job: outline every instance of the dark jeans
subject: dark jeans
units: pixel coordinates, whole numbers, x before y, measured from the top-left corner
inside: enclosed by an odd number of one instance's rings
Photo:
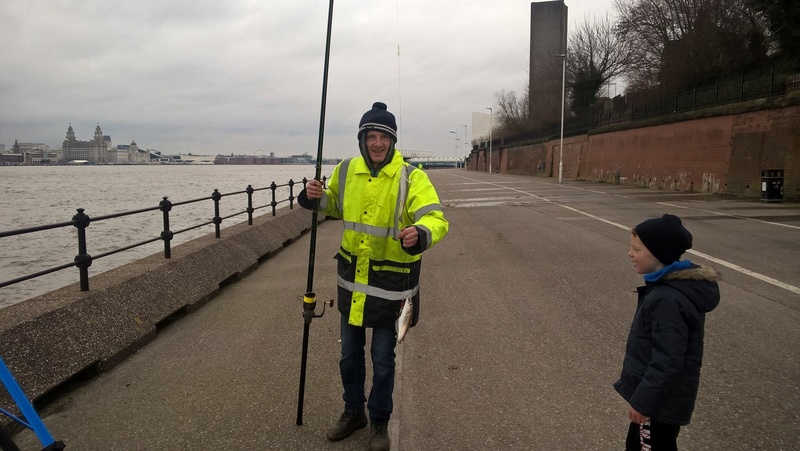
[[[395,355],[396,335],[394,329],[384,329],[372,328],[371,356],[373,369],[373,380],[368,402],[369,418],[372,423],[389,421],[393,408],[392,396],[394,383],[395,369]],[[357,412],[362,410],[365,402],[365,388],[366,366],[365,358],[366,328],[349,325],[346,316],[341,315],[341,345],[342,355],[339,363],[344,392],[345,411]]]
[[[631,422],[629,428],[626,440],[626,451],[652,450],[653,451],[677,451],[677,440],[680,430],[680,425],[665,424],[650,420],[650,424],[644,426]],[[643,442],[645,446],[640,445]]]

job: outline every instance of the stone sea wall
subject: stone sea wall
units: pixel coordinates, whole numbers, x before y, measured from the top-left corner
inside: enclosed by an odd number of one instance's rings
[[[244,276],[272,254],[280,250],[311,228],[312,212],[299,208],[278,210],[277,216],[265,215],[254,219],[250,226],[246,222],[223,229],[219,240],[213,233],[172,248],[172,258],[166,259],[159,253],[90,278],[90,291],[81,292],[77,283],[13,305],[0,310],[0,355],[31,402],[42,397],[71,381],[93,376],[118,364],[156,337],[160,328],[177,318],[200,307],[217,295],[223,286]],[[0,393],[0,407],[18,413],[13,401],[3,389]]]

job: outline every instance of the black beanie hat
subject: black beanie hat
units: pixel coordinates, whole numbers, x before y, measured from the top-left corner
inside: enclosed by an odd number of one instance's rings
[[[360,140],[365,133],[370,130],[374,130],[379,131],[388,135],[397,143],[397,127],[395,118],[393,114],[387,111],[387,105],[381,102],[375,102],[371,110],[366,112],[362,117],[359,124],[358,139]]]
[[[649,219],[641,223],[634,228],[637,235],[650,252],[664,265],[669,265],[679,260],[682,254],[692,246],[692,234],[683,226],[679,217],[665,213],[662,217]]]

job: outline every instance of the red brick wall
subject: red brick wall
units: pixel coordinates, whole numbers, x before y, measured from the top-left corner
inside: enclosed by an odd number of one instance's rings
[[[784,200],[800,202],[800,104],[785,106],[777,105],[754,111],[720,115],[615,131],[593,133],[563,139],[563,154],[559,151],[560,139],[554,139],[544,143],[515,147],[502,147],[493,151],[493,166],[499,167],[500,172],[528,175],[538,175],[537,165],[540,160],[545,162],[544,176],[558,177],[559,160],[563,161],[563,179],[598,181],[646,186],[656,189],[718,193],[757,197],[761,195],[761,170],[784,170]],[[485,155],[482,151],[475,163],[481,162]]]
[[[600,134],[589,135],[577,162],[569,159],[570,165],[577,164],[577,173],[574,177],[565,171],[565,177],[596,181],[612,181],[613,176],[619,171],[620,182],[661,189],[685,191],[691,190],[713,192],[723,192],[726,185],[731,149],[731,116],[716,117]],[[570,149],[565,144],[565,151]]]

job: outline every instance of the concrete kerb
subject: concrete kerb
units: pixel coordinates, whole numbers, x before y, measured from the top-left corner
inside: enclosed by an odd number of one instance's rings
[[[252,227],[245,222],[223,229],[219,240],[213,233],[174,247],[170,260],[158,253],[90,278],[90,291],[82,292],[76,283],[0,310],[0,354],[28,398],[34,402],[72,380],[91,376],[111,368],[124,360],[157,336],[159,328],[179,317],[200,307],[215,297],[223,286],[250,272],[260,263],[310,229],[312,214],[303,208],[278,210],[277,216],[265,215],[254,219]],[[0,394],[0,407],[18,414],[15,404],[4,390]],[[12,421],[0,415],[0,427]]]

